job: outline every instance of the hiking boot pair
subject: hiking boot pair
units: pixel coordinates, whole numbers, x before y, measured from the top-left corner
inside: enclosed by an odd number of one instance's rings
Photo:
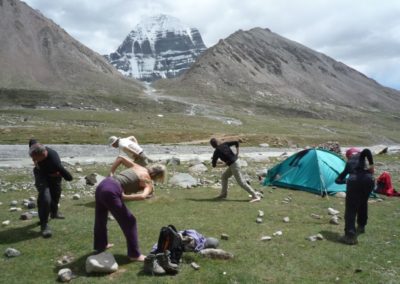
[[[153,276],[162,275],[166,274],[166,272],[159,264],[156,258],[156,255],[154,254],[150,254],[145,258],[144,263],[144,267],[143,269],[146,274],[153,275]]]
[[[43,238],[50,238],[52,236],[52,232],[49,226],[47,224],[45,225],[41,225],[41,234]]]
[[[167,274],[176,274],[179,272],[179,268],[178,264],[172,263],[170,259],[170,251],[167,250],[163,252],[156,254],[156,259],[159,265],[164,269]]]
[[[358,244],[357,236],[355,235],[346,235],[342,236],[339,240],[341,242],[348,245],[354,245]]]

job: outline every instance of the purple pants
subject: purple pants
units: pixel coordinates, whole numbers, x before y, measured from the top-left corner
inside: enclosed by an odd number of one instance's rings
[[[109,176],[101,182],[96,189],[95,196],[95,213],[94,236],[94,249],[100,252],[105,250],[108,243],[107,230],[108,212],[110,211],[118,223],[125,236],[127,244],[127,256],[135,258],[141,255],[138,244],[138,239],[136,218],[132,214],[125,205],[122,199],[122,189],[119,183]]]

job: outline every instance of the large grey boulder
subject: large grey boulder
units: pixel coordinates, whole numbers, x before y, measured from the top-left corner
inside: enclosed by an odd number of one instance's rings
[[[170,184],[184,188],[190,188],[197,185],[198,183],[196,179],[189,174],[185,173],[178,173],[174,175],[169,181]]]
[[[95,255],[89,256],[86,260],[86,272],[89,273],[97,272],[98,273],[112,273],[118,270],[118,264],[112,254],[107,252],[102,252],[102,253]]]

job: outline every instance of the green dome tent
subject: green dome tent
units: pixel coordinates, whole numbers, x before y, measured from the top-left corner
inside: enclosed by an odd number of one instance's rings
[[[335,181],[339,173],[343,171],[346,163],[341,157],[334,153],[326,150],[312,148],[310,149],[303,150],[289,157],[269,170],[267,175],[264,180],[263,184],[302,190],[322,195],[327,194],[333,195],[338,192],[346,192],[346,186],[342,184],[336,184]]]

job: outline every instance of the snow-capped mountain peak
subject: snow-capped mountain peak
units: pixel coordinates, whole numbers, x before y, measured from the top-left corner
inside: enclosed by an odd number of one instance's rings
[[[178,76],[184,71],[189,68],[196,59],[206,48],[198,30],[182,23],[179,19],[171,16],[161,14],[151,17],[143,18],[137,26],[129,34],[124,41],[115,52],[106,57],[120,72],[127,76],[146,81],[152,81],[161,78],[169,78]]]

